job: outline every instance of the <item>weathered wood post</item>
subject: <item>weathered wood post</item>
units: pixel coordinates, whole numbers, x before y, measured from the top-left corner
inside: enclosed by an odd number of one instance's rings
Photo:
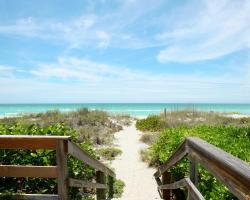
[[[99,189],[96,189],[97,200],[105,200],[106,198],[106,189],[101,188],[97,188]],[[106,184],[106,178],[104,173],[100,171],[97,171],[96,174],[96,179],[97,183]]]
[[[113,198],[114,190],[113,186],[114,188],[114,178],[110,176],[108,176],[108,185],[109,189],[108,194],[108,198]]]
[[[56,156],[58,175],[58,190],[59,200],[68,200],[68,177],[67,158],[67,149],[66,144],[64,140],[58,140],[57,145],[56,152]]]
[[[195,186],[197,187],[198,183],[198,164],[196,160],[191,156],[189,156],[189,173],[190,179]],[[190,194],[190,191],[188,194],[188,200],[192,200],[192,198]]]
[[[163,186],[165,184],[170,184],[171,182],[171,175],[170,173],[166,171],[166,173],[165,171],[162,175],[162,182]],[[165,200],[170,200],[172,195],[172,190],[164,189],[162,191],[162,198]]]
[[[193,183],[196,187],[198,183],[198,164],[196,160],[190,156],[190,162],[189,167],[190,179]]]

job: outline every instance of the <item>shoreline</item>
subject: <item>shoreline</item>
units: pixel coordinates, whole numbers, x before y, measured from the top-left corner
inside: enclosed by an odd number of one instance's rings
[[[228,112],[228,113],[223,112],[225,113],[210,111],[207,112],[212,112],[220,114],[222,116],[235,119],[245,118],[249,118],[250,116],[250,114],[238,113],[232,113]],[[132,118],[136,119],[144,119],[148,117],[150,115],[155,115],[155,114],[141,115],[131,115],[124,113],[111,113],[109,112],[107,113],[111,115],[109,116],[124,115],[128,115]],[[9,118],[13,118],[27,116],[33,114],[39,114],[35,112],[28,112],[30,113],[25,113],[19,114],[21,113],[14,115],[0,115],[0,119]],[[104,110],[103,110],[101,111],[108,112]],[[47,112],[46,110],[45,112],[41,112],[43,113]],[[156,115],[160,115],[158,114],[156,114]],[[61,111],[64,112],[66,111]],[[70,110],[69,112],[71,112]]]

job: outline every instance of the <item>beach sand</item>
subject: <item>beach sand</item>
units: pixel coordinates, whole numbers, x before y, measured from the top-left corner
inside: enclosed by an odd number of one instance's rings
[[[224,116],[236,119],[242,118],[246,118],[250,117],[250,115],[244,114],[225,114]]]
[[[139,153],[140,149],[145,148],[145,144],[141,143],[139,140],[140,136],[142,133],[135,128],[135,121],[130,127],[126,127],[115,135],[116,143],[123,152],[121,156],[120,156],[112,163],[112,167],[114,167],[118,179],[122,179],[126,184],[124,190],[123,196],[118,200],[153,200],[160,199],[157,189],[157,185],[153,175],[156,170],[147,166],[147,164],[143,163],[140,159],[140,155]]]

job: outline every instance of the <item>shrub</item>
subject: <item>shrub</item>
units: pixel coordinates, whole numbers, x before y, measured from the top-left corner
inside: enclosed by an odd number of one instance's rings
[[[120,198],[122,195],[125,185],[125,184],[122,180],[118,179],[116,181],[115,179],[114,186],[114,198]]]
[[[140,152],[140,157],[142,161],[148,163],[150,167],[152,165],[151,160],[150,153],[148,149],[141,149]]]
[[[171,129],[167,129],[161,132],[159,139],[155,142],[150,149],[150,160],[156,164],[156,162],[164,163],[171,155],[173,153],[184,138],[190,136],[197,136],[214,145],[239,158],[247,162],[250,162],[250,127],[219,126],[213,126],[202,125],[195,127],[191,128],[187,127],[182,127]],[[205,199],[236,199],[228,191],[225,187],[218,182],[214,177],[202,168],[200,166],[199,171],[200,178],[198,187],[202,194],[204,195]],[[188,168],[188,164],[186,159],[177,166],[170,170],[173,175],[175,180],[182,178],[183,176],[187,176]]]
[[[199,125],[203,124],[206,125],[215,125],[213,126],[224,125],[229,126],[233,125],[239,127],[249,127],[250,125],[250,117],[240,118],[234,118],[226,116],[227,115],[222,113],[208,112],[204,112],[188,110],[182,110],[184,111],[166,112],[166,114],[161,114],[157,116],[149,116],[145,119],[137,120],[136,126],[138,130],[145,131],[149,131],[153,132],[160,131],[166,128],[175,128],[183,126],[193,127]]]
[[[116,156],[120,155],[121,153],[122,155],[122,151],[120,149],[113,147],[105,147],[107,148],[102,148],[97,150],[100,156],[108,160],[114,160]]]
[[[32,114],[12,118],[8,118],[0,119],[0,124],[11,125],[19,124],[28,125],[32,125],[34,124],[41,127],[47,127],[54,124],[58,123],[62,123],[66,126],[75,129],[79,134],[79,139],[82,140],[87,137],[87,139],[97,145],[104,145],[102,144],[108,145],[112,143],[113,137],[113,133],[114,133],[122,129],[118,122],[117,123],[113,123],[106,112],[100,111],[92,111],[85,108],[83,108],[76,111],[68,112],[61,112],[57,110],[48,111],[44,113]]]
[[[157,139],[159,135],[158,133],[143,133],[140,138],[140,142],[141,141],[146,144],[150,145],[154,143]]]
[[[163,122],[162,122],[160,117],[155,115],[151,115],[153,116],[149,116],[145,119],[137,120],[136,124],[136,128],[142,131],[147,131],[154,132],[162,130],[164,127],[164,126]]]
[[[67,135],[71,136],[72,140],[92,156],[97,158],[97,152],[93,150],[93,145],[111,144],[114,136],[113,133],[122,128],[118,125],[110,120],[106,112],[100,111],[91,111],[85,108],[84,108],[77,111],[66,113],[58,111],[49,111],[45,113],[42,113],[26,115],[20,117],[0,119],[0,134],[5,135]],[[44,194],[48,193],[52,194],[57,193],[56,180],[54,179],[26,178],[0,178],[0,193],[7,193],[5,197],[8,197],[10,193],[40,193]],[[0,150],[0,164],[38,165],[42,165],[46,166],[51,165],[55,165],[55,151],[45,150],[32,151],[28,150]],[[85,165],[80,161],[70,156],[68,158],[69,177],[85,180],[92,180],[95,175],[93,169]],[[93,199],[92,196],[95,190],[87,189],[81,189],[70,187],[69,192],[72,199],[82,199],[78,194],[85,193],[90,195],[84,199]],[[120,153],[116,150],[108,152],[102,154],[111,158]]]
[[[39,193],[43,194],[50,193],[57,193],[56,180],[54,179],[30,178],[16,178],[0,177],[0,193]],[[51,150],[0,150],[0,164],[5,165],[39,165],[43,166],[56,165],[55,160],[55,151]],[[0,125],[0,134],[17,135],[67,135],[71,136],[73,141],[77,143],[77,135],[75,130],[66,127],[61,123],[42,128],[36,125],[23,125],[19,124],[13,125]],[[70,156],[68,159],[69,176],[75,178],[86,180],[92,180],[94,176],[94,173],[93,169],[83,164],[79,161]],[[94,151],[90,143],[86,141],[77,144],[83,149],[91,155],[95,157]],[[76,196],[79,192],[78,188],[70,188],[69,192],[72,199],[80,199]]]

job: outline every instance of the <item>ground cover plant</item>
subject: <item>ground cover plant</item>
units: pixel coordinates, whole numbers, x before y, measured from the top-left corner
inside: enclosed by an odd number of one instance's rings
[[[72,141],[80,146],[84,150],[92,156],[98,159],[102,156],[96,149],[96,145],[100,148],[104,145],[112,145],[113,133],[121,129],[121,125],[114,123],[107,113],[100,111],[90,111],[86,109],[82,109],[78,111],[67,113],[62,113],[58,111],[52,111],[45,113],[34,114],[13,118],[0,119],[0,135],[66,135],[71,136]],[[55,179],[25,178],[0,178],[0,193],[4,193],[8,195],[2,198],[12,199],[8,194],[15,193],[48,193],[52,194],[57,193],[57,188]],[[27,150],[0,150],[0,165],[38,165],[47,166],[56,164],[55,151],[47,150],[39,150],[35,151]],[[70,156],[69,155],[68,160],[69,176],[73,178],[92,181],[95,177],[94,169],[85,165],[80,161]],[[87,189],[81,189],[70,187],[69,192],[72,199],[92,199],[95,190]],[[114,186],[119,188],[118,192],[119,194],[114,194],[119,196],[122,191],[121,180],[115,180]],[[115,153],[114,155],[110,149],[109,156],[114,157],[120,153],[119,149],[115,149]],[[89,194],[84,198],[79,194],[84,194]],[[104,160],[107,153],[105,153]]]
[[[161,127],[159,136],[147,150],[141,150],[142,159],[151,165],[156,166],[163,164],[170,156],[178,146],[184,139],[185,137],[192,136],[196,136],[247,162],[250,163],[250,133],[249,118],[235,119],[229,118],[225,120],[225,117],[215,113],[208,113],[204,115],[202,120],[198,122],[195,118],[201,119],[200,113],[196,114],[194,112],[194,118],[187,120],[192,123],[190,125],[186,122],[188,114],[184,112],[182,113],[175,113],[175,117],[172,118],[172,124],[175,128],[165,126],[170,124],[168,119],[163,127]],[[198,187],[199,189],[206,199],[236,199],[219,181],[203,168],[199,165],[199,183]],[[174,180],[178,180],[188,175],[188,164],[187,160],[184,160],[175,167],[170,170],[173,176]],[[154,117],[154,119],[160,120],[164,119],[163,115]],[[143,126],[151,127],[147,131],[151,132],[155,129],[151,129],[152,124]],[[146,119],[142,123],[151,123],[151,120]],[[136,128],[141,129],[141,124]],[[187,116],[181,120],[181,116]],[[208,117],[204,119],[204,116]]]
[[[23,125],[19,124],[11,125],[0,125],[0,133],[3,135],[66,135],[71,136],[73,142],[77,143],[78,145],[92,156],[98,158],[90,142],[88,141],[78,142],[77,137],[76,131],[67,127],[61,123],[56,124],[45,127],[40,127],[36,125]],[[0,177],[0,193],[48,193],[52,194],[57,193],[56,180],[54,179],[26,178],[12,178]],[[55,151],[49,150],[0,150],[0,165],[38,165],[43,166],[56,165]],[[85,180],[92,180],[94,177],[94,170],[77,160],[72,157],[68,157],[69,176]],[[74,188],[70,188],[69,192],[72,199],[76,199],[80,189]]]
[[[122,152],[119,148],[113,147],[103,147],[105,148],[101,148],[97,150],[98,154],[103,158],[110,161],[114,160],[117,156],[122,154]]]
[[[160,135],[159,139],[153,144],[149,150],[151,158],[151,164],[162,164],[170,157],[172,153],[184,139],[186,137],[191,136],[195,136],[205,140],[206,141],[247,162],[250,162],[250,127],[246,127],[220,126],[215,126],[201,125],[191,128],[187,127],[183,127],[171,129],[167,129],[163,131]],[[215,178],[202,168],[200,166],[199,171],[199,185],[198,187],[203,195],[205,196],[205,199],[234,199],[234,197],[228,192],[226,188],[219,183]],[[188,168],[187,161],[182,162],[176,167],[171,170],[171,172],[174,176],[176,180],[180,179],[182,177],[187,176]]]

